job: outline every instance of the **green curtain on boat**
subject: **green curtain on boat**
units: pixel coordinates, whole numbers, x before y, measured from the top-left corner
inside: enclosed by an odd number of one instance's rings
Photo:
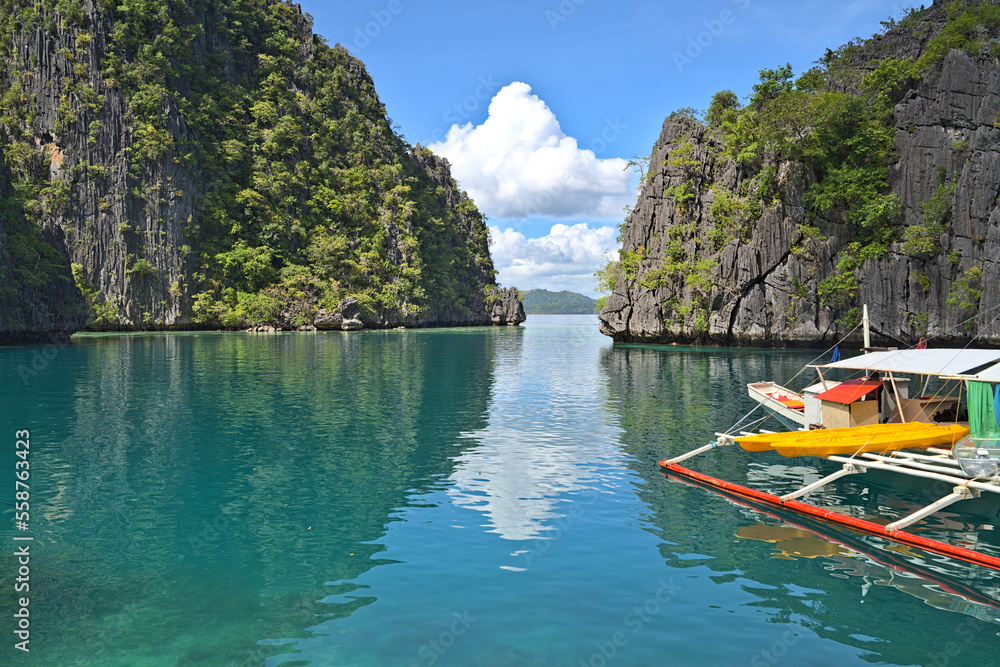
[[[994,387],[991,383],[977,382],[968,382],[968,403],[969,425],[972,437],[997,437],[1000,433],[1000,427],[997,422],[997,415],[995,407]]]

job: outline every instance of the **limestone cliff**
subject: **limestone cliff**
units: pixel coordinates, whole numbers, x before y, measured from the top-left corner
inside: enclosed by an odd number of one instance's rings
[[[1000,345],[1000,207],[1000,9],[992,2],[954,2],[914,12],[876,37],[829,51],[818,67],[792,82],[790,70],[765,70],[746,108],[720,92],[703,121],[684,111],[667,118],[651,155],[648,175],[635,208],[626,220],[616,286],[601,314],[601,331],[619,341],[785,346],[829,344],[855,327],[861,304],[868,304],[876,339],[882,344],[907,345],[926,335],[940,345],[970,340]]]
[[[77,302],[86,301],[91,328],[123,329],[273,326],[309,328],[320,310],[334,310],[346,298],[356,299],[365,326],[491,324],[494,302],[503,300],[489,254],[486,222],[452,179],[446,163],[419,146],[411,147],[394,131],[363,64],[340,46],[330,47],[311,31],[311,20],[297,5],[271,0],[191,0],[167,3],[142,0],[121,4],[103,0],[46,0],[36,3],[4,3],[0,10],[0,144],[13,178],[9,209],[21,211],[65,259],[63,275],[73,266]],[[69,330],[77,326],[68,315],[61,320]],[[3,311],[1,329],[12,315]],[[7,257],[4,270],[16,270]]]
[[[57,249],[64,245],[58,228],[41,229],[28,223],[17,206],[8,169],[0,159],[0,246],[4,254],[0,258],[0,344],[17,341],[58,342],[70,332],[84,327],[86,323],[86,305],[74,285],[67,257]]]

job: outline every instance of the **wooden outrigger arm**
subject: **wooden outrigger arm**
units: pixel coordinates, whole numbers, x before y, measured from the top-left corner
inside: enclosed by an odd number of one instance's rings
[[[858,474],[866,472],[866,467],[849,462],[844,464],[842,469],[827,476],[791,493],[782,496],[778,499],[783,504],[790,500],[806,495],[814,490],[820,488],[833,481],[847,475]]]
[[[901,530],[795,500],[782,501],[778,496],[729,482],[670,463],[665,460],[659,463],[666,470],[680,476],[736,496],[769,506],[780,508],[846,527],[855,531],[888,539],[934,553],[941,554],[974,564],[1000,571],[1000,558],[918,535]],[[939,501],[951,504],[950,496]],[[940,509],[927,507],[928,513]]]
[[[679,462],[718,447],[736,443],[732,435],[716,433],[718,440],[680,456],[660,461],[659,465],[668,471],[738,496],[838,524],[866,534],[875,535],[1000,571],[1000,558],[918,535],[907,533],[903,529],[957,502],[980,497],[982,491],[1000,493],[1000,484],[957,477],[947,468],[929,463],[934,457],[921,454],[904,455],[902,459],[871,453],[861,454],[861,458],[832,455],[824,458],[844,464],[841,469],[788,494],[778,496],[721,480],[680,466]],[[797,499],[842,477],[866,472],[870,469],[889,470],[912,476],[946,482],[953,485],[952,492],[932,503],[888,525],[883,525],[798,501]]]
[[[886,531],[889,532],[900,530],[956,502],[967,499],[980,497],[980,490],[963,486],[956,486],[952,493],[925,507],[895,522],[891,523],[886,526]]]

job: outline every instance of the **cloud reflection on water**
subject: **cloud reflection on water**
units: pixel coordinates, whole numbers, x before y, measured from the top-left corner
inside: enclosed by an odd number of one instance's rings
[[[581,360],[580,351],[566,337],[590,341],[593,316],[579,316],[580,334],[566,328],[566,315],[557,320],[560,326],[546,326],[546,317],[532,316],[538,324],[529,322],[523,336],[504,339],[505,349],[497,349],[493,389],[486,428],[464,435],[479,442],[454,459],[455,468],[449,479],[453,504],[482,512],[489,522],[490,530],[509,540],[527,540],[549,537],[569,510],[558,506],[573,501],[569,494],[599,488],[603,467],[622,457],[616,445],[621,430],[608,415],[596,415],[582,407],[605,404],[606,388],[598,371],[597,352],[603,341],[595,340],[593,361]],[[589,424],[592,436],[581,442],[580,424]],[[527,404],[535,414],[523,414]]]

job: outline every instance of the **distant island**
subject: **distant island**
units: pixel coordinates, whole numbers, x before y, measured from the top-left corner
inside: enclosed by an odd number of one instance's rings
[[[581,294],[568,291],[553,292],[542,289],[521,291],[525,314],[589,314],[597,311],[596,300]]]

